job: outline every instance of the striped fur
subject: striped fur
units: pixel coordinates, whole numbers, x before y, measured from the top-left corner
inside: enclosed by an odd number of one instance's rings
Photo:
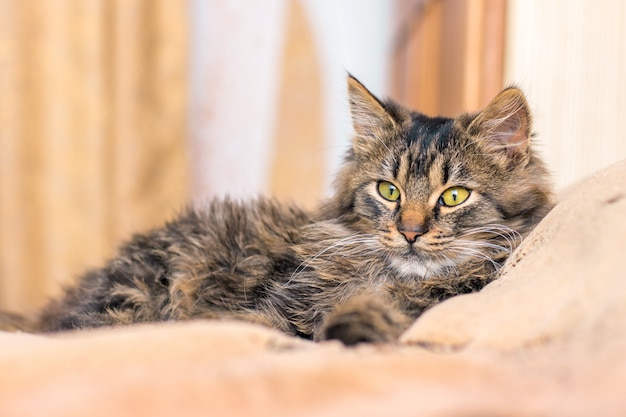
[[[265,198],[241,202],[226,200],[188,209],[164,227],[133,237],[107,265],[87,273],[59,299],[51,302],[37,318],[39,331],[54,331],[147,322],[206,318],[245,320],[277,328],[287,333],[317,340],[336,338],[348,343],[393,341],[425,309],[449,297],[478,290],[497,277],[498,270],[518,244],[551,208],[551,196],[546,170],[530,145],[530,111],[522,93],[514,88],[505,90],[479,114],[463,115],[455,119],[429,117],[408,110],[392,102],[379,100],[352,76],[348,83],[355,135],[335,184],[335,194],[312,213]],[[471,191],[466,202],[453,207],[442,205],[442,192],[456,185]],[[391,182],[401,193],[397,201],[386,200],[377,189],[381,181]],[[420,234],[406,229],[419,227]]]

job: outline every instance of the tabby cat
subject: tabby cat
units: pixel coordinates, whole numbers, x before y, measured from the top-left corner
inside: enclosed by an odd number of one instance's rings
[[[353,77],[347,78],[354,137],[337,178],[335,195],[313,212],[263,198],[245,202],[228,199],[189,209],[164,227],[134,236],[103,268],[90,271],[40,313],[36,327],[41,332],[149,322],[197,319],[238,319],[273,327],[286,333],[316,340],[338,339],[349,345],[361,342],[393,342],[425,309],[454,295],[476,291],[497,277],[498,271],[510,253],[551,208],[551,193],[544,166],[531,147],[531,117],[527,101],[519,88],[509,88],[501,92],[483,111],[454,118],[430,117],[406,109],[391,101],[380,101]]]

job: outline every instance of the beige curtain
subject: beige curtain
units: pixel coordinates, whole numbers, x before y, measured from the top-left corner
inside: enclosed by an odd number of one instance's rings
[[[509,4],[505,76],[507,82],[521,85],[526,91],[534,111],[534,126],[537,133],[537,141],[553,174],[557,189],[563,190],[599,170],[626,158],[626,13],[626,2],[618,0],[555,0],[551,1],[529,0],[511,0]]]
[[[395,40],[394,51],[395,75],[393,89],[395,97],[410,106],[426,114],[452,116],[468,111],[478,110],[487,104],[503,87],[503,65],[506,0],[398,0],[398,19],[400,27]]]
[[[59,288],[86,268],[99,265],[120,240],[134,231],[147,228],[171,215],[187,198],[187,158],[185,145],[186,7],[185,2],[142,0],[0,0],[0,308],[24,312],[40,305]]]

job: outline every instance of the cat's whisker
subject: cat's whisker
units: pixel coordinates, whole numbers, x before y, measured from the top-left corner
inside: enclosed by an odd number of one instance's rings
[[[493,243],[478,241],[471,241],[459,240],[454,243],[458,246],[459,245],[465,247],[471,247],[478,248],[476,247],[493,249],[499,252],[510,253],[512,248]]]
[[[374,235],[364,235],[356,234],[337,240],[332,240],[330,245],[319,251],[314,255],[309,257],[296,268],[289,279],[284,285],[286,286],[290,284],[297,275],[312,265],[319,258],[334,248],[335,250],[329,254],[329,257],[337,256],[340,251],[343,256],[353,256],[362,255],[365,250],[367,255],[375,252],[374,250],[367,247],[368,244],[374,244],[376,243]],[[346,250],[345,247],[347,246],[353,246]]]
[[[458,267],[454,261],[448,256],[444,253],[443,252],[439,252],[435,254],[435,257],[439,263],[446,265],[446,267],[455,271],[455,274],[458,274],[459,270]]]
[[[331,246],[338,246],[334,252],[329,256],[335,256],[338,252],[343,250],[343,247],[350,245],[355,245],[355,246],[347,250],[342,253],[344,255],[351,255],[349,254],[355,255],[369,249],[366,244],[371,243],[375,243],[374,238],[368,238],[364,237],[360,239],[355,239],[349,242],[345,242],[341,245],[337,245],[333,244]]]
[[[503,225],[495,224],[493,225],[483,226],[471,229],[467,231],[460,235],[460,237],[480,236],[485,235],[489,236],[490,235],[497,236],[505,240],[512,251],[516,247],[521,243],[522,237],[520,233],[513,229]]]
[[[474,233],[478,233],[497,234],[501,236],[510,236],[510,237],[521,241],[522,238],[519,232],[507,226],[499,224],[491,224],[489,225],[481,226],[470,229],[463,233],[461,236],[469,235]]]
[[[487,241],[479,241],[458,239],[447,249],[452,250],[459,250],[469,252],[488,260],[493,263],[493,256],[505,255],[507,256],[513,251],[514,247],[511,242],[507,241],[507,246]]]
[[[486,254],[479,250],[474,248],[466,247],[452,247],[447,250],[463,256],[467,256],[471,258],[475,258],[482,259],[489,262],[493,266],[496,273],[502,267],[497,262]]]

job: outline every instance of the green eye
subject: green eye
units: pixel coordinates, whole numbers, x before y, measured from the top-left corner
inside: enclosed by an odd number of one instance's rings
[[[456,206],[466,201],[470,194],[470,191],[465,188],[461,187],[451,187],[443,192],[439,200],[440,205],[451,207]]]
[[[390,182],[384,181],[380,181],[378,184],[378,191],[380,195],[384,198],[389,201],[396,201],[400,199],[400,192],[398,188]]]

